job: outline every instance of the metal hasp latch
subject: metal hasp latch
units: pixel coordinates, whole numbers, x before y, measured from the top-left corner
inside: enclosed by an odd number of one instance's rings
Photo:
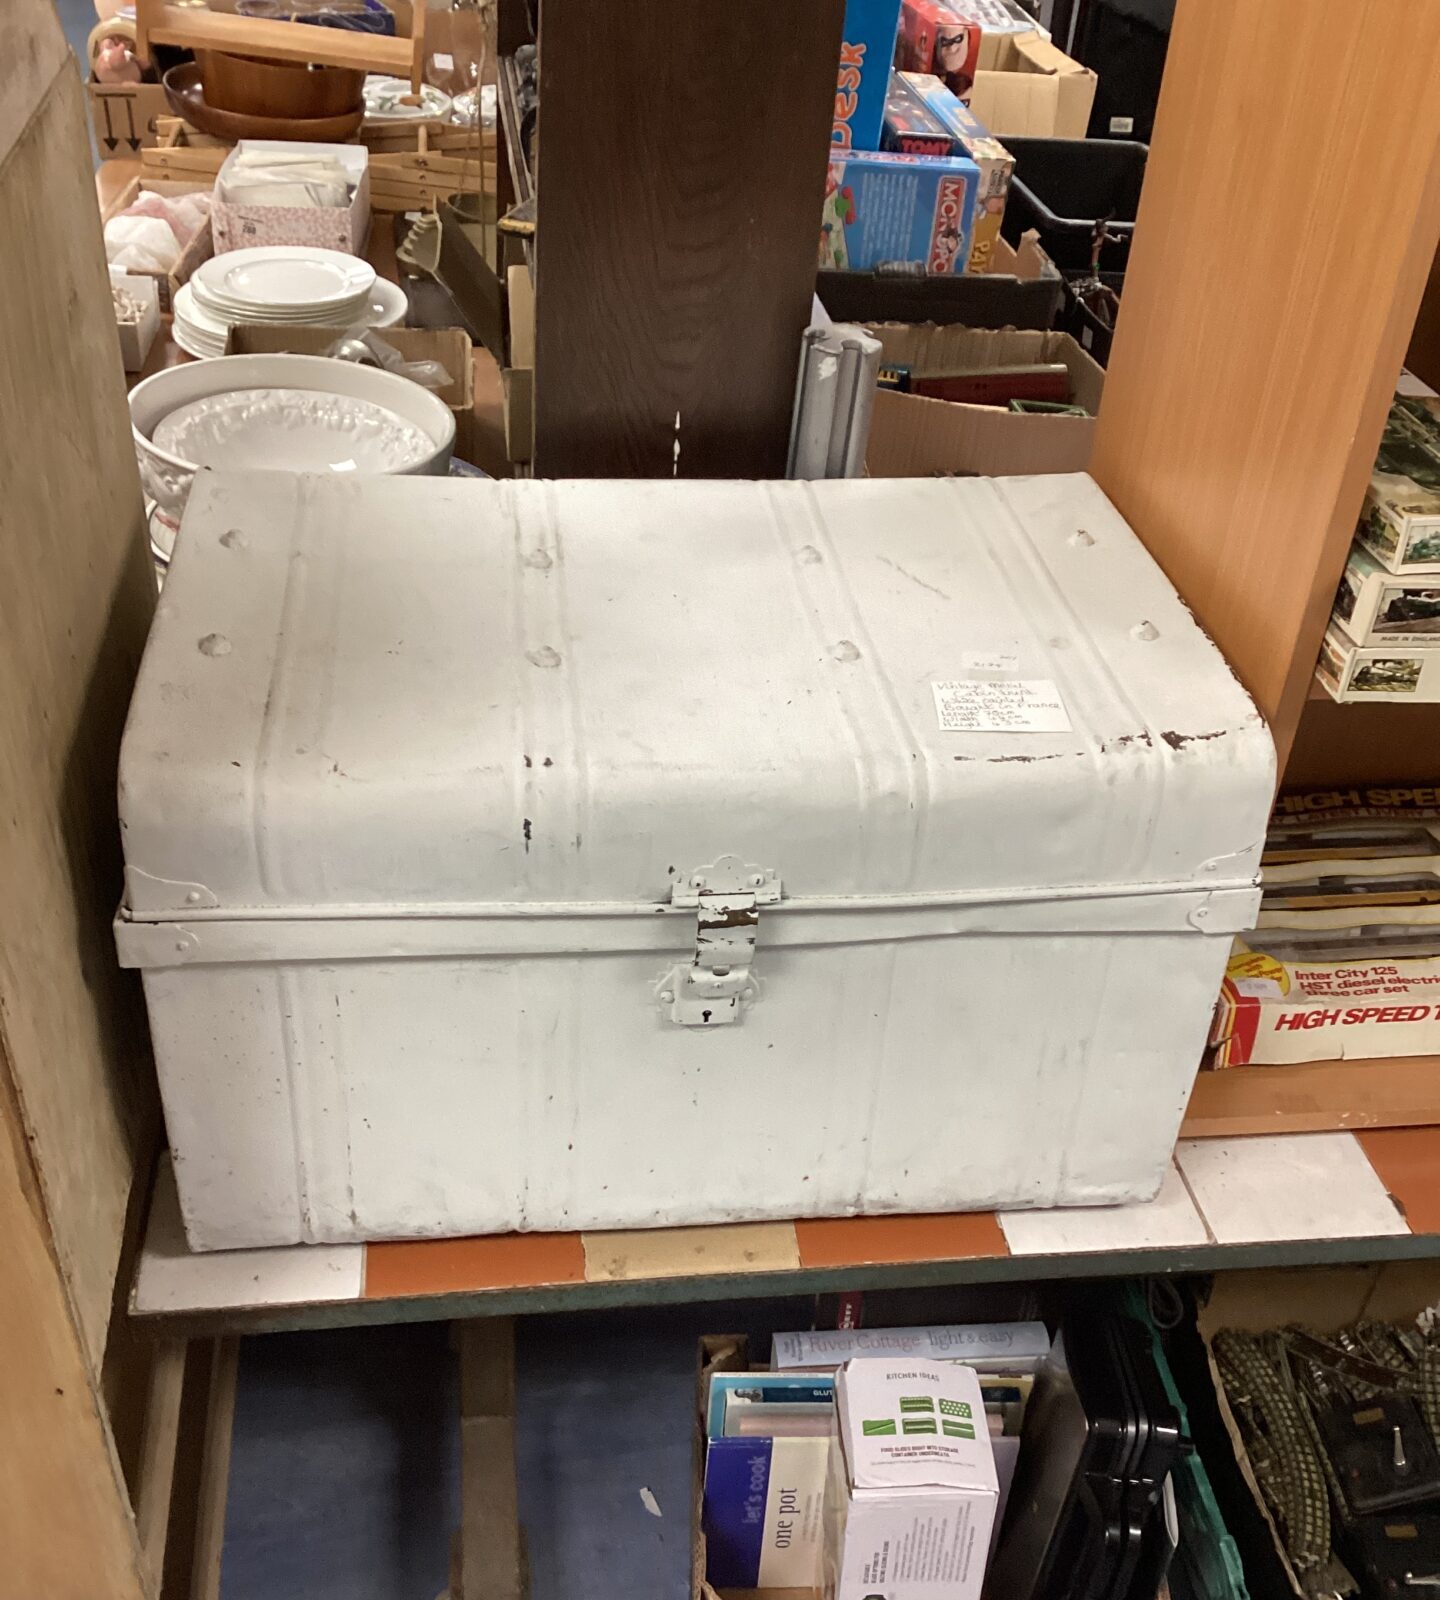
[[[745,864],[737,857],[727,856],[675,879],[670,902],[677,907],[696,907],[697,919],[694,959],[687,965],[676,965],[659,984],[657,992],[660,1003],[667,1008],[672,1021],[688,1027],[711,1027],[736,1021],[742,1004],[754,998],[756,984],[750,969],[758,935],[760,906],[780,901],[783,886],[773,870]]]

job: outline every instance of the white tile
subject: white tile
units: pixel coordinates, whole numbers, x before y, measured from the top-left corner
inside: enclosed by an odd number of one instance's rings
[[[1341,1132],[1182,1141],[1175,1155],[1203,1218],[1220,1244],[1364,1237],[1405,1234],[1409,1228],[1352,1134]]]
[[[172,1168],[166,1156],[159,1173],[132,1300],[132,1312],[141,1315],[348,1301],[361,1296],[364,1245],[303,1245],[242,1251],[191,1253],[185,1240]]]
[[[1073,1254],[1180,1247],[1207,1243],[1207,1233],[1180,1175],[1171,1164],[1156,1200],[1145,1204],[1003,1212],[996,1213],[1013,1255]]]

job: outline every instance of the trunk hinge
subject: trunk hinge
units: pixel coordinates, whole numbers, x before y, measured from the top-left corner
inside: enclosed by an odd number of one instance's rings
[[[760,905],[779,902],[783,888],[774,871],[749,865],[732,856],[727,856],[676,879],[670,902],[677,907],[695,907],[697,914],[695,953],[690,963],[677,965],[660,982],[656,994],[674,1022],[685,1026],[711,1027],[736,1021],[742,1004],[754,999],[757,983],[750,969],[758,934]]]

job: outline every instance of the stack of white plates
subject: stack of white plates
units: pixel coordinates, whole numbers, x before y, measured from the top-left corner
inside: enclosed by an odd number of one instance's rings
[[[205,261],[175,296],[173,333],[177,345],[197,358],[223,355],[229,328],[237,324],[268,323],[317,324],[341,329],[358,325],[386,327],[402,321],[408,304],[402,289],[378,277],[371,266],[360,258],[334,250],[305,246],[261,246],[224,253]]]

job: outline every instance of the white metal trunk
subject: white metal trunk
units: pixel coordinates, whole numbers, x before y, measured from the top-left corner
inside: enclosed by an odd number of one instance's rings
[[[533,1229],[619,1228],[773,1217],[1128,1201],[1154,1194],[1181,1118],[1232,933],[1252,925],[1274,754],[1259,715],[1144,550],[1089,478],[790,483],[367,481],[202,475],[192,496],[130,713],[120,771],[128,888],[116,930],[122,960],[143,972],[183,1210],[196,1248]]]

